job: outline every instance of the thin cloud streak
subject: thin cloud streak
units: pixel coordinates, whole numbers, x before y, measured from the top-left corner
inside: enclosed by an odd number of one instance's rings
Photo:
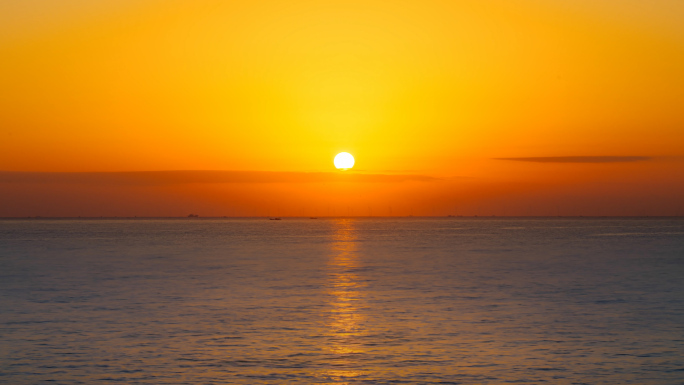
[[[176,171],[105,172],[24,172],[0,171],[0,183],[73,184],[120,185],[165,185],[203,183],[315,183],[341,182],[370,183],[397,183],[410,181],[431,182],[441,180],[434,177],[423,175],[416,175],[358,174],[351,172],[279,172],[257,171],[186,170]]]
[[[496,160],[543,163],[615,163],[636,162],[649,161],[654,159],[653,157],[645,156],[565,156],[561,157],[524,157],[502,158],[493,158]]]

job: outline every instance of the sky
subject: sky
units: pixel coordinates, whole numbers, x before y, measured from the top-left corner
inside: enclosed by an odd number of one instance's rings
[[[684,1],[657,0],[383,1],[252,0],[248,1],[158,0],[28,0],[0,3],[0,216],[200,216],[449,215],[684,215]],[[352,170],[337,171],[331,161],[341,150],[353,153],[357,162]]]

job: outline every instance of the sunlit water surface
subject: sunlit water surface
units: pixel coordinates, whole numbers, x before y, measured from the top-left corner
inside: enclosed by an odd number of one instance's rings
[[[0,384],[91,384],[117,382],[132,384],[493,384],[510,382],[568,384],[684,384],[684,220],[672,219],[366,219],[116,220],[0,220]]]

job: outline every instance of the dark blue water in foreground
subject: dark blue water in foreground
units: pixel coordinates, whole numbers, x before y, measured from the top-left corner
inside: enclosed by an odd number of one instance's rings
[[[450,384],[547,383],[560,384],[684,384],[684,219],[473,219],[423,219],[145,220],[0,220],[0,384],[92,384],[118,382],[129,384]]]

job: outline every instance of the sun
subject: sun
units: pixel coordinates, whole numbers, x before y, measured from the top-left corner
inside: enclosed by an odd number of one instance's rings
[[[341,169],[345,170],[349,169],[353,167],[355,162],[354,158],[350,153],[344,152],[340,152],[342,153],[337,154],[334,159],[334,164],[337,169]]]

